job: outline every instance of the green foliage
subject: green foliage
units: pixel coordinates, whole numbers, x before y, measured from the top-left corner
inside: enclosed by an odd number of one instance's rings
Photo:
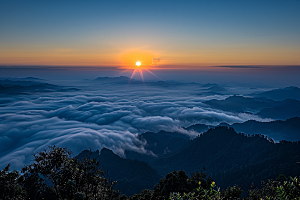
[[[299,200],[300,198],[300,183],[299,178],[295,177],[294,178],[290,177],[290,181],[284,181],[284,183],[278,187],[277,188],[276,190],[277,196],[280,199],[286,199],[293,200],[291,199]]]
[[[218,182],[218,186],[225,189],[229,186],[238,185],[246,192],[253,181],[255,185],[260,185],[261,180],[266,180],[272,177],[276,177],[279,172],[293,177],[299,175],[299,170],[300,150],[300,142],[289,142],[283,141],[275,144],[270,142],[261,135],[249,136],[237,133],[232,129],[225,127],[218,127],[211,129],[204,133],[199,137],[187,142],[181,149],[166,156],[157,159],[152,165],[162,174],[166,174],[172,170],[185,170],[187,174],[197,171],[199,168],[206,167],[208,173],[213,175]]]
[[[199,182],[199,186],[196,190],[196,192],[183,193],[174,193],[174,192],[170,194],[169,200],[195,200],[199,199],[208,200],[219,200],[223,199],[221,196],[220,188],[216,188],[216,186],[215,182],[212,182],[208,190],[201,187],[201,182]]]
[[[213,179],[204,172],[205,170],[205,168],[199,172],[191,173],[191,177],[188,180],[190,184],[190,188],[193,190],[195,190],[195,188],[198,188],[199,184],[200,181],[201,183],[201,187],[205,189],[209,189],[210,188],[213,181]]]
[[[199,184],[201,181],[201,189],[203,189],[207,192],[212,192],[211,187],[214,182],[213,182],[211,177],[207,176],[203,171],[199,172],[191,173],[191,177],[188,177],[185,172],[186,171],[181,170],[179,171],[175,171],[168,173],[165,177],[165,178],[160,180],[159,184],[155,185],[152,197],[150,198],[155,199],[161,199],[161,200],[165,199],[169,199],[170,193],[183,194],[190,195],[194,194],[195,195],[200,195],[200,193],[206,194],[202,190],[199,190]],[[208,193],[207,193],[208,196],[210,194]]]
[[[222,193],[222,197],[223,195],[224,199],[229,199],[227,200],[234,199],[238,199],[240,198],[243,191],[239,186],[235,185],[231,187],[227,187],[226,190],[225,189]]]
[[[300,185],[299,178],[295,177],[294,178],[290,177],[290,180],[286,180],[286,178],[284,175],[280,175],[276,180],[269,180],[266,182],[262,181],[261,184],[262,185],[261,189],[259,189],[254,186],[251,186],[254,188],[248,191],[249,197],[250,199],[257,200],[263,199],[274,200],[280,199],[281,200],[290,200],[294,199],[295,200],[299,200],[300,198]]]
[[[129,200],[149,200],[153,199],[153,191],[148,189],[143,189],[145,190],[142,190],[140,194],[135,194],[132,196],[127,199]]]
[[[154,196],[155,196],[159,199],[167,199],[169,196],[171,192],[181,192],[181,193],[190,191],[189,190],[189,186],[188,179],[189,178],[183,170],[179,170],[181,171],[174,171],[167,174],[165,178],[160,180],[159,184],[155,185],[154,190]]]
[[[226,188],[224,191],[220,192],[220,188],[216,186],[215,182],[203,172],[199,173],[200,172],[193,173],[191,177],[187,176],[184,171],[174,171],[166,175],[165,179],[161,179],[159,184],[156,185],[154,191],[148,190],[138,194],[133,195],[128,199],[133,200],[144,199],[155,200],[196,200],[200,199],[209,200],[234,200],[241,199],[242,190],[239,186],[235,185],[231,187]],[[279,199],[286,200],[300,200],[300,185],[299,178],[296,177],[289,180],[288,181],[284,175],[279,175],[275,181],[271,179],[266,182],[262,181],[261,184],[261,189],[257,188],[252,184],[252,189],[248,191],[248,197],[245,197],[245,199],[250,200],[275,200]],[[202,179],[203,181],[198,181],[196,189],[194,186],[195,181]]]
[[[232,186],[221,192],[211,177],[207,176],[203,171],[192,173],[190,177],[183,170],[170,172],[154,187],[154,190],[144,189],[140,194],[136,194],[128,198],[124,195],[120,196],[119,192],[113,189],[115,182],[112,182],[105,177],[103,172],[99,167],[100,163],[95,159],[91,159],[91,154],[86,154],[86,157],[79,160],[71,157],[71,152],[64,148],[53,146],[34,155],[34,161],[29,165],[24,167],[20,173],[16,171],[10,171],[10,164],[0,171],[0,200],[25,200],[29,199],[38,200],[116,200],[168,200],[194,200],[198,199],[213,200],[241,199],[242,189],[236,185]],[[248,191],[248,195],[247,200],[259,200],[263,199],[272,200],[278,199],[283,200],[300,200],[300,184],[299,177],[290,178],[288,179],[283,175],[279,175],[276,180],[269,180],[266,182],[262,181],[260,189],[252,185],[252,189]]]

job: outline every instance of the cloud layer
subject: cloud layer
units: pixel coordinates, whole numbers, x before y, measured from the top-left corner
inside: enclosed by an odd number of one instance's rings
[[[91,90],[71,93],[49,93],[42,96],[32,95],[5,97],[0,102],[0,169],[9,163],[12,164],[13,169],[19,169],[26,164],[30,162],[32,158],[32,154],[45,148],[50,145],[65,146],[69,148],[76,154],[87,148],[98,149],[105,147],[111,149],[116,153],[120,155],[124,155],[124,150],[132,150],[140,153],[149,154],[153,154],[144,148],[145,142],[137,139],[137,135],[147,131],[152,131],[156,132],[160,130],[175,131],[190,135],[192,137],[198,133],[193,132],[189,132],[182,128],[197,123],[202,123],[215,125],[224,122],[230,123],[241,122],[251,119],[262,120],[256,116],[245,114],[234,114],[212,109],[202,102],[212,98],[223,99],[227,96],[219,96],[201,97],[196,94],[195,88],[168,89],[170,90],[149,87],[145,88],[140,87],[126,88],[108,88],[111,86],[105,86],[105,88],[99,87]]]

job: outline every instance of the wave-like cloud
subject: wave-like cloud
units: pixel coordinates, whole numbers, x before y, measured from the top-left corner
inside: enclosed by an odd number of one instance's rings
[[[203,123],[216,125],[221,122],[233,123],[245,121],[249,119],[260,119],[256,116],[241,114],[232,114],[212,109],[202,102],[211,98],[226,98],[221,96],[209,97],[201,97],[193,95],[194,91],[161,91],[156,89],[144,91],[129,90],[125,92],[115,92],[106,88],[97,92],[71,93],[74,95],[60,93],[55,95],[53,94],[46,94],[42,97],[34,96],[5,97],[10,101],[3,101],[0,105],[0,169],[11,162],[13,169],[19,169],[23,166],[31,161],[33,153],[40,151],[50,145],[55,145],[68,147],[76,154],[87,148],[98,149],[105,147],[111,149],[116,153],[123,156],[125,150],[130,150],[145,154],[154,154],[144,149],[145,141],[138,140],[136,136],[146,131],[157,131],[162,130],[179,132],[194,137],[197,133],[188,131],[180,127],[187,126],[197,123]],[[184,92],[190,95],[182,95]]]

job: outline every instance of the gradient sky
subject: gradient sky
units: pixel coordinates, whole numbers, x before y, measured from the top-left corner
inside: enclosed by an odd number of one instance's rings
[[[150,65],[153,57],[161,58],[161,68],[196,69],[204,68],[208,66],[233,65],[300,65],[300,0],[277,1],[166,1],[74,1],[0,1],[0,66],[13,65],[90,66],[108,66],[127,67],[134,64],[137,60],[141,60],[143,64]]]

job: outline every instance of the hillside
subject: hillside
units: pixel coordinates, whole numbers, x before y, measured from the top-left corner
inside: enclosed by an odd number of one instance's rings
[[[103,148],[100,153],[98,149],[97,151],[93,152],[86,150],[80,153],[77,157],[80,159],[87,157],[94,158],[100,161],[100,166],[102,170],[106,173],[107,178],[117,182],[116,189],[120,188],[121,193],[129,196],[140,192],[144,189],[153,189],[153,186],[158,182],[161,177],[156,170],[151,167],[148,163],[141,161],[121,158],[121,157],[115,154],[109,149]]]
[[[264,118],[281,119],[286,119],[294,117],[300,117],[300,101],[293,99],[287,99],[283,101],[276,104],[279,104],[273,107],[263,109],[259,112],[256,114]]]
[[[148,159],[149,165],[145,162],[141,161],[121,158],[108,149],[102,149],[100,153],[85,151],[78,155],[81,157],[90,153],[93,158],[100,160],[101,166],[104,170],[109,170],[107,174],[110,179],[118,181],[118,185],[123,193],[129,195],[140,192],[142,189],[151,188],[158,182],[159,178],[174,170],[185,170],[187,174],[201,170],[205,167],[207,172],[217,183],[223,189],[235,184],[239,185],[244,191],[248,190],[252,183],[258,186],[262,180],[272,179],[276,178],[279,174],[284,174],[287,176],[294,176],[300,174],[300,168],[298,163],[300,160],[300,143],[283,141],[279,143],[273,143],[271,139],[261,135],[256,135],[250,136],[242,133],[238,133],[231,127],[219,126],[210,129],[193,140],[188,140],[179,134],[164,132],[154,133],[148,132],[139,136],[140,139],[145,139],[148,145],[146,149],[151,150],[156,153],[157,157],[147,158],[137,153],[133,154],[126,152],[127,157],[135,158]],[[278,123],[278,126],[286,126],[290,128],[285,130],[298,130],[299,118],[294,118],[289,120],[264,123],[249,121],[242,125],[249,128],[255,126],[251,123],[258,123],[262,130],[264,126],[277,127],[274,123]],[[167,153],[163,153],[166,146],[170,146],[171,151]],[[238,127],[239,124],[233,124]]]
[[[271,138],[276,141],[284,140],[289,141],[300,141],[300,119],[299,117],[295,117],[285,120],[278,120],[267,122],[261,122],[253,120],[249,120],[245,122],[241,123],[235,123],[231,125],[226,123],[222,123],[218,126],[223,126],[232,127],[238,132],[248,134],[259,134],[267,136]],[[210,126],[202,124],[196,124],[185,128],[190,131],[191,130],[196,131],[200,133],[206,132],[209,128],[212,128],[216,126]]]
[[[223,100],[217,100],[215,99],[207,101],[203,102],[211,106],[211,107],[226,111],[235,112],[240,112],[251,113],[256,114],[264,118],[279,119],[286,119],[294,117],[300,117],[300,101],[293,99],[286,99],[281,101],[277,101],[269,99],[262,97],[253,98],[249,97],[237,96],[231,96]]]
[[[235,123],[231,125],[225,123],[221,124],[229,127],[233,127],[237,132],[241,132],[247,134],[259,134],[267,136],[275,140],[276,141],[284,140],[291,141],[300,141],[300,118],[298,117],[294,117],[296,118],[291,118],[284,121],[279,120],[268,122],[260,122],[252,120],[247,121],[243,123]]]
[[[272,107],[269,103],[258,101],[254,99],[249,97],[237,96],[231,96],[223,100],[217,100],[213,99],[213,100],[206,101],[203,103],[210,105],[210,106],[221,110],[235,112],[257,112],[264,108],[267,108]]]
[[[300,88],[292,86],[290,87],[283,88],[281,89],[277,89],[256,94],[256,96],[263,97],[275,100],[277,100],[281,101],[287,99],[293,99],[300,100]]]
[[[189,136],[182,134],[174,132],[159,131],[158,133],[148,132],[142,134],[138,136],[138,140],[146,141],[145,149],[146,149],[153,152],[156,156],[160,157],[164,155],[172,153],[176,151],[182,147],[189,139]],[[148,162],[150,162],[158,158],[150,155],[144,155],[131,151],[125,151],[126,158],[132,159],[136,159]]]
[[[76,88],[72,88],[68,87],[55,85],[43,82],[40,82],[40,79],[36,79],[32,77],[28,77],[30,78],[26,78],[19,80],[20,79],[14,80],[7,79],[1,80],[0,81],[0,94],[10,95],[27,94],[39,93],[48,92],[60,92],[77,91],[81,89]]]
[[[160,174],[164,175],[169,172],[175,170],[184,170],[188,173],[198,171],[205,167],[207,171],[222,188],[226,188],[227,186],[237,184],[246,190],[253,182],[259,186],[261,180],[266,180],[270,178],[276,178],[280,173],[293,176],[300,174],[299,162],[300,158],[300,144],[297,142],[281,142],[276,144],[269,141],[262,136],[257,135],[250,137],[243,134],[236,133],[233,128],[223,127],[217,127],[207,131],[199,137],[186,143],[184,147],[179,151],[159,158],[154,162],[151,165],[158,170]]]

